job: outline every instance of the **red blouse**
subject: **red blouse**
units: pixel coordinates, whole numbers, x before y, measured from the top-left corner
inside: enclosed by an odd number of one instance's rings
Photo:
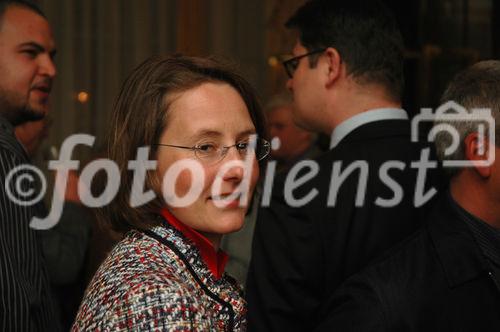
[[[203,260],[216,279],[220,279],[224,271],[224,269],[228,260],[228,256],[224,251],[220,249],[216,252],[211,242],[204,236],[195,230],[181,222],[165,208],[161,210],[161,214],[169,224],[182,233],[186,237],[192,241],[199,250]]]

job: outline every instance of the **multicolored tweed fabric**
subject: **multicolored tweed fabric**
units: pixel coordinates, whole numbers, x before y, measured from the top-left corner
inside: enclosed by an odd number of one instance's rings
[[[115,331],[122,330],[145,331],[246,331],[246,304],[242,296],[241,289],[234,280],[225,273],[221,279],[216,280],[202,260],[198,249],[178,231],[169,225],[153,227],[150,234],[131,230],[126,236],[113,250],[100,267],[89,286],[71,331]]]

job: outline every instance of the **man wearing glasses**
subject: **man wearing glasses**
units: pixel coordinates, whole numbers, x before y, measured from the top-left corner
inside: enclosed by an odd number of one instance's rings
[[[287,27],[297,30],[298,38],[293,51],[294,57],[284,63],[289,79],[286,86],[293,92],[295,107],[294,119],[301,127],[331,136],[331,151],[317,160],[319,168],[317,175],[309,169],[310,179],[291,193],[297,200],[312,194],[314,198],[301,207],[290,204],[282,190],[274,190],[270,206],[260,208],[253,241],[252,256],[247,282],[247,290],[249,331],[311,331],[325,319],[322,309],[325,301],[344,280],[418,228],[420,219],[413,202],[415,176],[409,161],[418,159],[419,151],[413,152],[410,141],[410,124],[407,113],[401,107],[401,96],[403,85],[403,42],[394,18],[379,1],[319,1],[313,0],[306,3],[287,21]],[[331,181],[334,164],[341,165],[341,172],[360,161],[368,164],[366,190],[360,205],[357,196],[363,171],[357,169],[345,176],[344,181]],[[402,199],[388,208],[382,205],[395,197],[397,191],[382,181],[380,176],[381,166],[388,161],[399,161],[406,166],[391,169],[388,173],[404,194]],[[338,191],[334,203],[327,198],[332,188]]]

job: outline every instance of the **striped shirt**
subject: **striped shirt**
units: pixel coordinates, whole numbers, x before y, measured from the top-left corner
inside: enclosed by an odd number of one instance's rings
[[[0,115],[0,331],[59,331],[59,322],[56,317],[54,304],[51,295],[47,272],[37,234],[29,225],[33,216],[38,215],[44,211],[43,203],[39,203],[33,206],[22,206],[13,202],[7,194],[6,187],[6,179],[10,171],[19,165],[28,164],[28,158],[24,150],[15,137],[12,125]],[[18,182],[23,190],[36,189],[35,184],[25,180]],[[19,175],[13,177],[8,186],[14,193]]]

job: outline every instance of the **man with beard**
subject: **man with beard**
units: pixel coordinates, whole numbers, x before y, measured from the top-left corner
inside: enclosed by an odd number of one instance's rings
[[[52,82],[56,74],[53,58],[55,54],[55,45],[50,27],[45,17],[38,7],[27,1],[0,1],[0,196],[0,331],[55,331],[59,329],[51,296],[47,272],[41,252],[40,242],[34,229],[30,228],[29,224],[33,216],[43,213],[44,208],[41,202],[35,205],[17,204],[33,198],[22,194],[30,193],[37,197],[36,186],[28,181],[25,172],[11,172],[17,167],[28,164],[28,158],[23,148],[15,138],[13,127],[22,123],[44,118],[49,108],[49,98]],[[8,175],[12,176],[8,182]]]

